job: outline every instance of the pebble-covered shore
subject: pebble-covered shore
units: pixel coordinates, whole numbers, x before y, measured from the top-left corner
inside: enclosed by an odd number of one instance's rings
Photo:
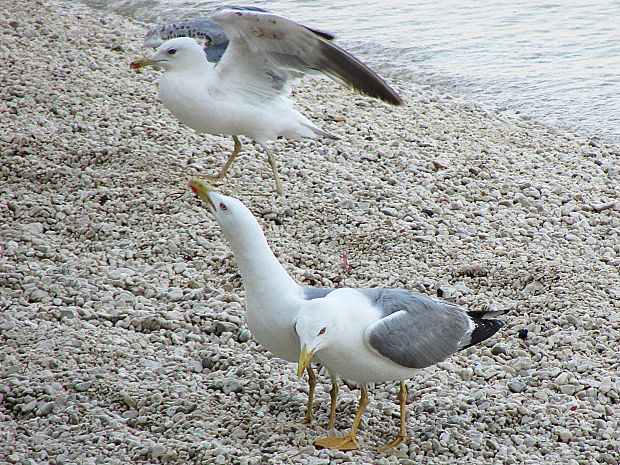
[[[395,83],[408,105],[399,109],[351,93],[329,82],[312,81],[295,90],[300,109],[342,140],[275,143],[287,196],[277,199],[265,156],[248,145],[222,190],[241,199],[256,213],[274,250],[291,275],[307,285],[401,287],[453,299],[471,309],[508,309],[505,328],[489,341],[424,371],[409,383],[408,442],[383,455],[373,450],[396,434],[398,422],[397,385],[376,385],[360,433],[361,450],[347,453],[314,449],[312,441],[326,432],[329,382],[322,375],[314,425],[297,425],[304,411],[306,383],[295,378],[295,366],[271,357],[254,343],[243,321],[243,289],[233,257],[213,219],[185,186],[193,173],[216,173],[233,144],[229,138],[201,136],[179,125],[156,99],[156,72],[131,73],[128,63],[145,52],[140,46],[146,27],[120,17],[100,15],[66,4],[17,0],[1,4],[0,26],[0,463],[33,464],[207,463],[212,464],[417,464],[421,463],[618,464],[620,455],[620,147],[510,117],[405,82]],[[358,390],[344,386],[341,391],[337,428],[347,432],[357,405]],[[343,270],[343,253],[351,269]]]

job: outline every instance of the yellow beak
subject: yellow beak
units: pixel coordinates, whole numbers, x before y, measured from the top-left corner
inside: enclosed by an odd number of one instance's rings
[[[202,181],[197,179],[193,179],[188,183],[188,187],[200,198],[204,201],[208,203],[215,212],[215,205],[214,205],[208,194],[214,191],[213,187]]]
[[[139,58],[131,62],[130,67],[133,69],[138,70],[142,68],[147,66],[151,66],[157,63],[157,62],[152,60],[149,58],[143,57],[145,58]]]
[[[300,356],[298,364],[298,368],[297,373],[298,377],[302,377],[304,370],[308,367],[315,352],[315,349],[312,349],[309,353],[305,344],[304,343]]]

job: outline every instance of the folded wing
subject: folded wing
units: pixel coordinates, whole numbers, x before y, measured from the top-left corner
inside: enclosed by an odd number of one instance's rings
[[[499,320],[486,319],[477,313],[473,319],[459,306],[446,302],[435,300],[423,295],[401,290],[370,290],[364,290],[372,303],[384,316],[368,328],[366,335],[368,343],[383,356],[404,367],[413,368],[423,368],[443,361],[456,352],[486,339],[499,330],[503,323]]]

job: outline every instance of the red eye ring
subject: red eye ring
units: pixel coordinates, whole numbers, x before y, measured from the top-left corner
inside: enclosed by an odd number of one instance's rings
[[[318,333],[317,335],[321,335],[325,333],[326,331],[326,327],[323,327]]]
[[[227,209],[226,205],[224,203],[220,203],[219,205],[220,209],[226,211]]]

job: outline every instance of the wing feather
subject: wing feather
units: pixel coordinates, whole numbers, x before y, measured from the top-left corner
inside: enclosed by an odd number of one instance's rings
[[[365,292],[384,317],[368,327],[366,337],[367,343],[381,354],[399,365],[410,368],[423,368],[441,362],[459,350],[474,328],[473,322],[462,308],[456,305],[432,299],[426,296],[402,290],[374,290],[370,289]]]
[[[329,34],[308,28],[289,19],[267,12],[225,7],[216,11],[211,17],[224,31],[230,42],[228,47],[217,67],[222,77],[232,81],[237,85],[247,84],[249,80],[255,80],[252,92],[256,94],[260,89],[266,98],[288,92],[288,86],[281,83],[284,78],[287,84],[292,77],[290,70],[307,74],[323,74],[346,87],[367,95],[398,105],[403,103],[399,95],[379,76],[350,54],[331,42]],[[271,74],[266,79],[264,74]]]

